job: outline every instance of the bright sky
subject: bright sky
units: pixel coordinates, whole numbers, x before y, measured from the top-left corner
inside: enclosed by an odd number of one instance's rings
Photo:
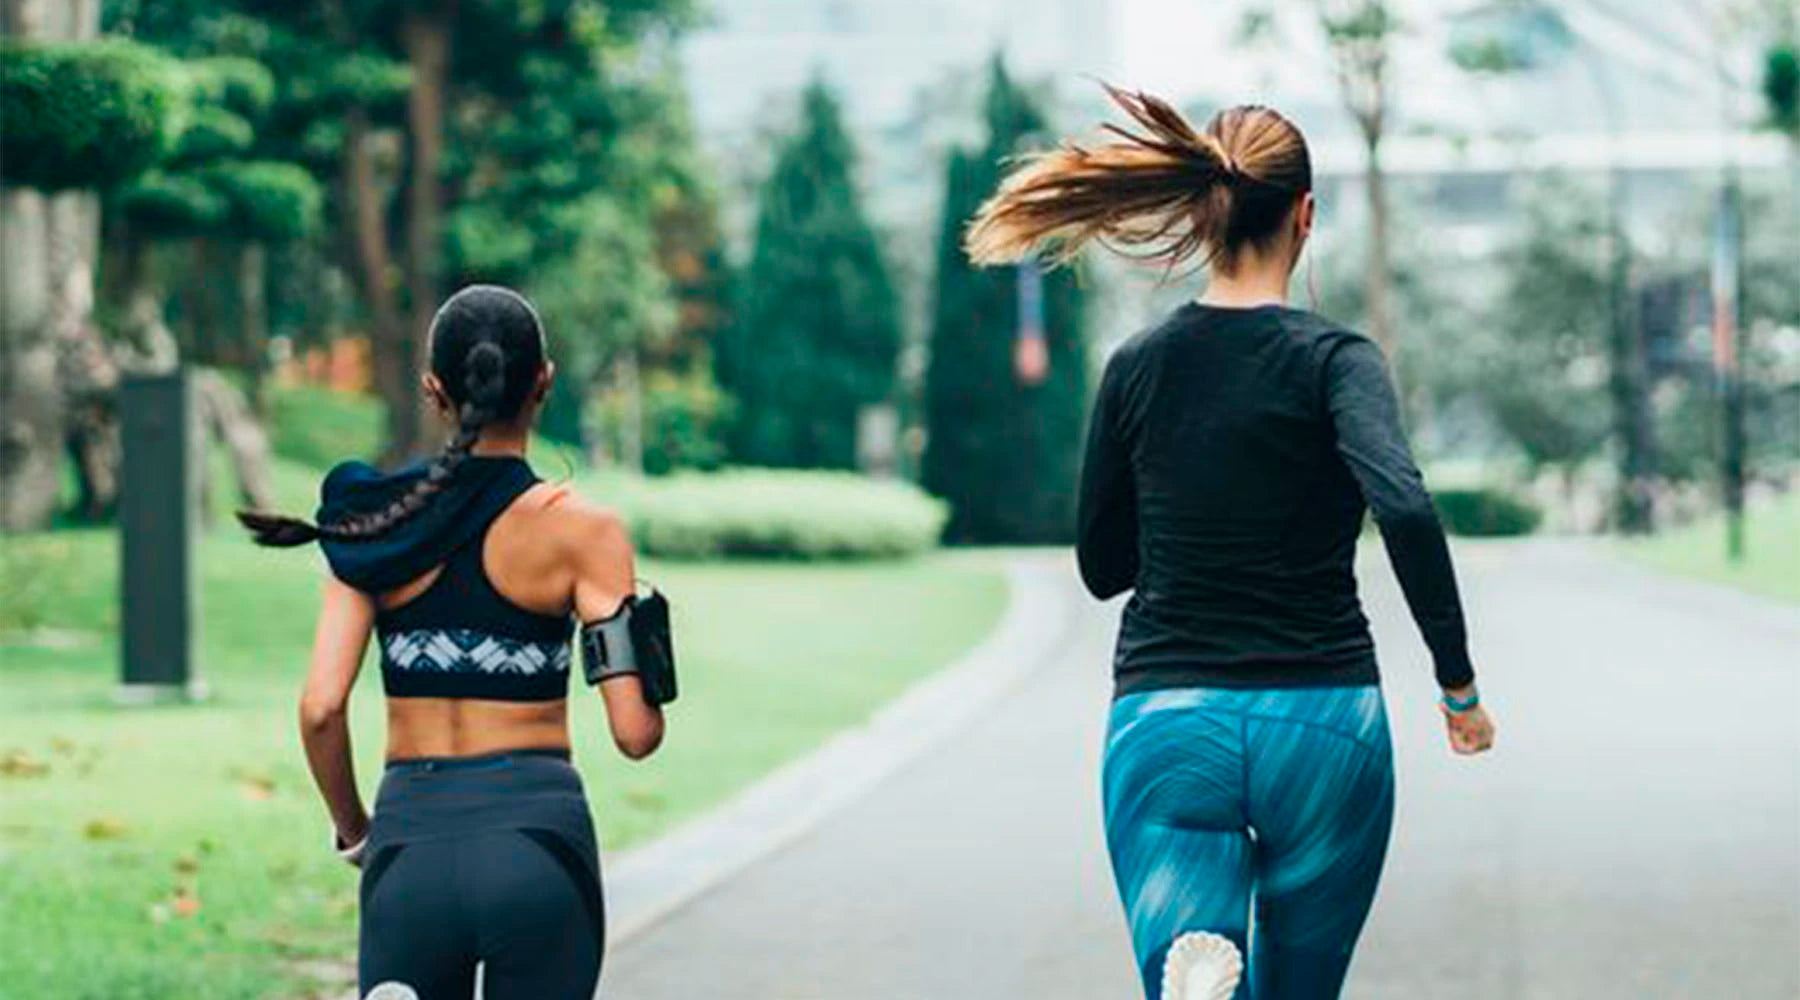
[[[1307,51],[1316,48],[1314,32],[1296,31],[1283,47],[1294,50],[1291,57],[1273,57],[1267,52],[1248,52],[1236,39],[1244,9],[1251,5],[1243,0],[1114,0],[1116,61],[1130,84],[1179,99],[1205,94],[1234,102],[1277,93],[1290,97],[1331,99],[1322,52]]]
[[[1115,41],[1114,62],[1128,83],[1181,100],[1203,95],[1235,102],[1260,98],[1272,104],[1332,104],[1336,100],[1327,57],[1312,19],[1310,0],[1260,0],[1280,12],[1284,40],[1257,52],[1246,52],[1235,38],[1249,0],[1111,0]],[[1713,88],[1711,29],[1721,22],[1718,7],[1746,0],[1659,0],[1654,8],[1637,0],[1583,0],[1559,4],[1572,27],[1619,71],[1679,92]],[[1392,0],[1407,26],[1395,51],[1394,84],[1405,96],[1406,113],[1416,121],[1458,122],[1469,117],[1469,79],[1448,64],[1446,15],[1477,6],[1477,0]],[[1592,95],[1575,94],[1574,100],[1593,100]]]

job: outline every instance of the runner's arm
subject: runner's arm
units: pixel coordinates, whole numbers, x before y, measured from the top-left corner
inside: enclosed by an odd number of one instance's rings
[[[564,505],[571,522],[571,553],[575,568],[575,605],[579,622],[602,621],[617,612],[622,602],[636,590],[634,553],[626,528],[616,514],[578,503]],[[613,739],[620,752],[634,760],[646,758],[659,747],[664,733],[664,713],[645,699],[640,677],[625,673],[602,681],[599,685]]]
[[[1084,583],[1096,598],[1108,599],[1134,586],[1138,570],[1138,529],[1135,485],[1128,448],[1118,431],[1123,360],[1116,352],[1106,367],[1090,423],[1078,500],[1077,560]]]
[[[1352,337],[1335,345],[1325,364],[1325,395],[1336,434],[1336,449],[1357,482],[1375,518],[1408,605],[1433,659],[1437,681],[1446,690],[1463,690],[1474,681],[1458,587],[1444,532],[1404,435],[1397,399],[1379,348],[1366,338]]]
[[[352,846],[366,835],[369,819],[356,784],[347,711],[349,696],[358,675],[374,624],[375,610],[373,599],[332,576],[326,577],[309,670],[299,707],[301,737],[309,769],[331,816],[341,846]]]

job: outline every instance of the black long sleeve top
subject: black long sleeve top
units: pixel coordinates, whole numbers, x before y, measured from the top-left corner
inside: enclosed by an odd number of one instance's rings
[[[1473,680],[1459,595],[1443,531],[1404,437],[1397,400],[1378,346],[1311,313],[1275,306],[1233,310],[1190,303],[1120,347],[1108,362],[1091,421],[1079,501],[1078,560],[1085,584],[1100,599],[1136,588],[1123,613],[1115,655],[1117,693],[1173,686],[1283,686],[1364,684],[1378,679],[1373,644],[1357,595],[1352,563],[1365,509],[1372,510],[1410,609],[1433,656],[1438,684],[1456,688]]]

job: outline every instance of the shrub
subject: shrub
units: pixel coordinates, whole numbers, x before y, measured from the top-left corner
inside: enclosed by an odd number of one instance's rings
[[[1529,501],[1497,489],[1454,489],[1434,492],[1434,500],[1448,532],[1457,535],[1487,537],[1527,535],[1534,531],[1542,520],[1542,510]]]
[[[8,183],[51,191],[88,188],[108,188],[132,178],[158,161],[168,149],[181,111],[175,63],[148,46],[122,40],[64,44],[33,44],[9,40],[0,49],[0,119],[5,121],[6,153],[0,160],[0,174]]]
[[[185,128],[176,140],[171,162],[186,164],[216,159],[239,154],[249,149],[255,141],[254,128],[248,120],[221,106],[201,106],[191,110]]]
[[[320,218],[323,193],[318,183],[307,170],[297,164],[274,161],[251,161],[220,164],[205,170],[206,180],[230,205],[229,226],[235,235],[248,239],[276,242],[303,237],[313,230]]]
[[[620,490],[608,490],[632,527],[633,539],[643,554],[665,558],[692,559],[740,556],[790,558],[806,560],[896,558],[934,548],[947,517],[947,506],[908,483],[872,480],[852,473],[739,468],[711,473],[686,472],[652,480],[632,480]]]
[[[269,396],[269,428],[272,449],[277,456],[320,470],[348,459],[374,457],[379,451],[381,440],[382,412],[380,403],[370,397],[309,386],[274,389]]]
[[[275,81],[269,70],[256,60],[242,57],[212,57],[188,61],[186,65],[196,98],[217,105],[245,118],[260,119],[269,109],[275,95]]]
[[[304,384],[270,389],[267,426],[273,452],[278,458],[320,474],[340,462],[354,459],[373,460],[379,455],[382,442],[383,408],[379,400],[372,396]],[[572,475],[578,454],[534,434],[531,445],[531,458],[543,477],[554,480]]]
[[[34,535],[13,535],[0,540],[0,574],[9,582],[0,595],[0,634],[8,632],[29,632],[42,626],[54,609],[59,571],[71,557],[71,546],[53,533]]]
[[[230,212],[230,205],[226,198],[201,181],[190,176],[151,170],[128,184],[116,194],[111,207],[123,212],[130,225],[141,231],[171,238],[206,232],[222,224]]]

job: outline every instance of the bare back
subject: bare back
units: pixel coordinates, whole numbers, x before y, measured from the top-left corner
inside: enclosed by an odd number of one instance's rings
[[[584,588],[578,578],[584,564],[577,554],[586,525],[598,513],[572,498],[565,489],[540,483],[527,490],[493,521],[482,541],[481,566],[488,580],[501,597],[527,611],[542,615],[569,615],[582,603],[597,603],[604,607],[592,616],[604,617],[629,593],[630,567]],[[387,701],[389,759],[475,755],[524,748],[568,748],[567,699],[523,702],[460,697],[390,697]],[[395,610],[427,591],[443,572],[442,565],[406,585],[381,595],[376,603],[382,611]],[[577,600],[584,589],[600,590],[589,602]]]

